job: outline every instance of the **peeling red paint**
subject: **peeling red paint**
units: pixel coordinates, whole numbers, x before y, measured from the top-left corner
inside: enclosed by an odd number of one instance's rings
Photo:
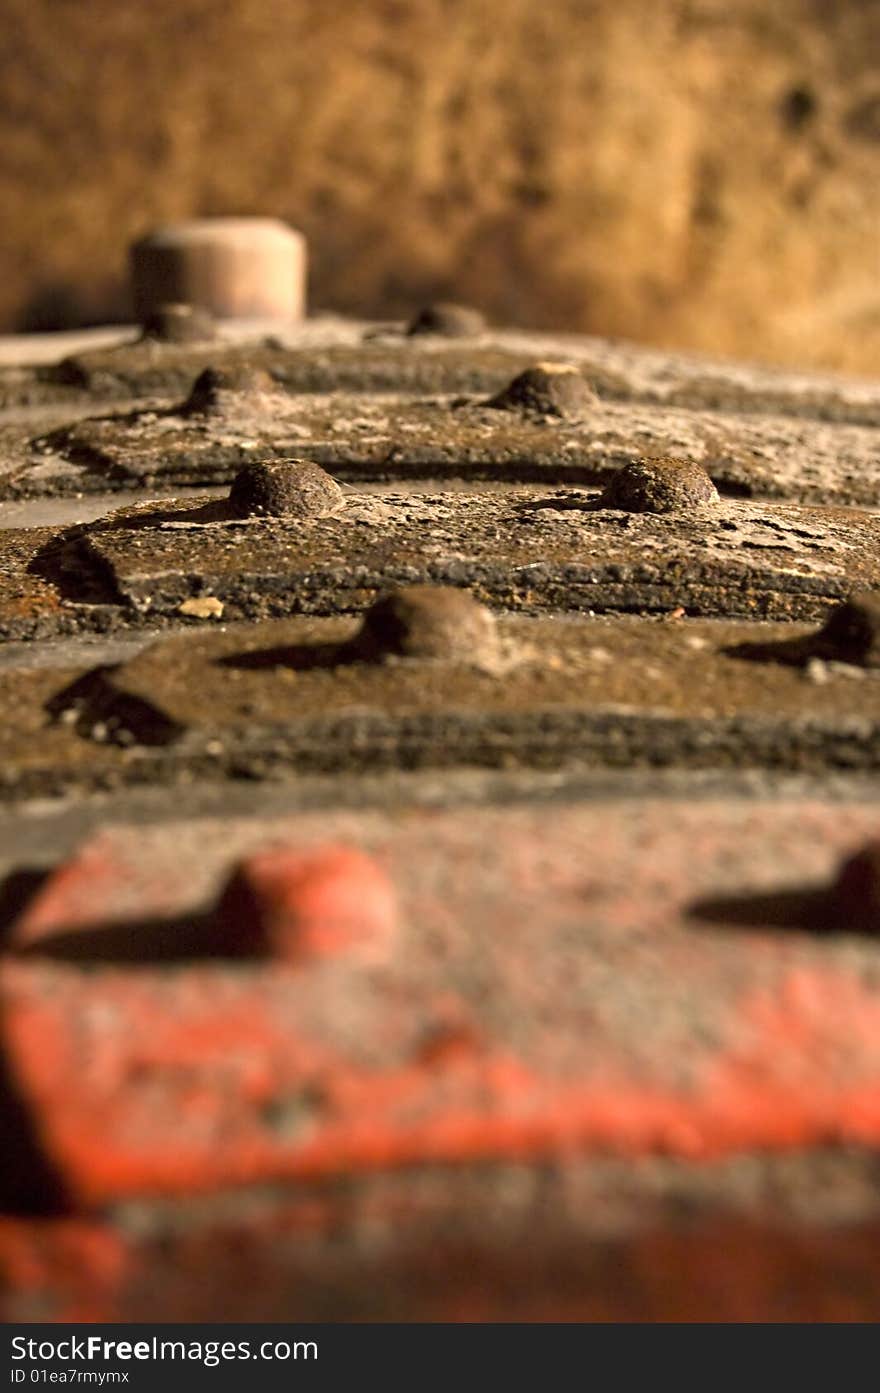
[[[16,1080],[50,1159],[84,1205],[146,1193],[183,1193],[280,1178],[303,1179],[434,1162],[531,1158],[578,1151],[634,1156],[658,1153],[707,1161],[743,1150],[782,1150],[830,1142],[880,1144],[880,997],[843,972],[794,971],[774,989],[745,994],[728,1027],[734,1043],[706,1054],[688,1084],[638,1079],[610,1047],[604,1057],[586,1054],[577,1080],[544,1077],[526,1060],[496,1047],[425,1059],[420,1050],[386,1068],[370,1067],[314,1038],[267,1006],[263,983],[224,1001],[205,981],[201,994],[190,985],[183,998],[117,978],[87,1003],[77,987],[52,991],[32,969],[6,968],[6,1041]],[[81,1038],[83,1018],[97,1009],[117,1014],[100,1033]]]

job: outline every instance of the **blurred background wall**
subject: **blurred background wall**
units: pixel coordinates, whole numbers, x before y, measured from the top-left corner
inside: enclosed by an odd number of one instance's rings
[[[40,328],[125,316],[125,249],[130,240],[157,222],[193,214],[268,212],[286,218],[310,237],[312,306],[383,316],[405,313],[426,296],[454,296],[481,306],[497,321],[563,327],[766,358],[880,371],[880,0],[0,0],[0,328]]]

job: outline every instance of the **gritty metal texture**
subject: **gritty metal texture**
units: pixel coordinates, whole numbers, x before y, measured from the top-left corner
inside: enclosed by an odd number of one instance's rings
[[[338,774],[406,768],[587,769],[753,769],[803,771],[876,771],[880,762],[880,678],[875,670],[816,656],[817,631],[800,626],[689,620],[585,619],[500,620],[496,631],[478,605],[463,609],[469,627],[452,641],[442,613],[419,632],[411,601],[392,610],[384,600],[366,621],[320,620],[217,626],[216,606],[186,611],[206,631],[167,638],[94,666],[57,666],[0,672],[0,688],[10,715],[0,739],[0,794],[6,799],[142,785],[236,778],[276,780],[316,772]]]
[[[513,496],[495,492],[458,491],[430,494],[348,492],[343,509],[303,526],[283,519],[238,523],[215,519],[213,512],[174,504],[136,506],[57,538],[57,558],[39,567],[51,585],[55,568],[73,551],[81,578],[67,593],[75,604],[77,584],[109,582],[122,603],[146,616],[167,613],[196,590],[215,594],[240,615],[293,612],[324,613],[359,609],[394,584],[437,583],[465,586],[495,606],[520,610],[670,610],[682,605],[692,613],[737,617],[813,618],[823,615],[832,601],[846,598],[852,590],[880,588],[880,515],[733,501],[704,514],[637,515],[602,506],[602,499],[589,491],[549,493],[532,488]]]
[[[801,503],[880,504],[880,473],[874,428],[863,425],[775,415],[703,411],[664,405],[628,405],[603,397],[593,399],[578,418],[521,409],[494,410],[483,397],[286,394],[276,377],[261,376],[262,391],[226,392],[225,411],[211,410],[192,411],[192,390],[181,401],[63,423],[39,437],[22,425],[12,430],[0,490],[9,497],[181,484],[228,483],[240,462],[275,455],[306,455],[345,479],[452,478],[603,483],[634,457],[671,455],[706,469],[718,488],[728,496],[785,499]],[[208,382],[239,377],[229,369],[207,369]]]
[[[327,614],[362,610],[387,589],[402,584],[450,584],[467,587],[483,602],[529,614],[555,610],[665,612],[684,607],[690,614],[746,618],[811,619],[824,617],[833,603],[880,584],[880,521],[874,513],[733,501],[691,514],[635,514],[604,506],[595,491],[450,488],[443,492],[347,489],[340,506],[324,517],[235,517],[227,500],[169,500],[137,504],[73,528],[10,528],[0,533],[0,635],[17,639],[174,622],[183,603],[203,594],[222,602],[226,618],[261,618],[294,613]],[[318,492],[339,497],[328,483]]]

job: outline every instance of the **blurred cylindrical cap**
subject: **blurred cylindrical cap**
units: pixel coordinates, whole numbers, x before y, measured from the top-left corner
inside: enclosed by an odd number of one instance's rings
[[[271,319],[288,322],[301,319],[305,311],[306,243],[303,235],[277,219],[257,217],[218,217],[167,224],[135,242],[129,251],[134,310],[141,323],[169,302],[183,303],[206,310],[219,319]]]

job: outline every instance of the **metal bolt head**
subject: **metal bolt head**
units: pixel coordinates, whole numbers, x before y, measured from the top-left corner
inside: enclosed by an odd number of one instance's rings
[[[380,599],[367,612],[355,646],[361,655],[370,658],[397,657],[468,662],[476,662],[493,657],[499,647],[495,616],[468,592],[454,587],[418,585],[399,589]]]
[[[211,341],[217,337],[214,321],[208,310],[186,304],[162,304],[146,316],[143,326],[143,337],[161,342],[185,344]]]
[[[486,330],[486,319],[481,312],[471,307],[449,302],[436,302],[423,307],[414,317],[408,326],[407,332],[410,336],[425,335],[434,335],[459,338],[477,336]]]
[[[601,507],[631,512],[664,513],[687,511],[719,503],[718,492],[706,470],[700,464],[669,458],[649,458],[634,460],[625,465],[611,478],[600,499]]]
[[[823,627],[816,636],[816,647],[824,656],[855,665],[871,668],[880,668],[880,592],[863,592],[855,594],[832,611]]]
[[[519,374],[499,393],[485,404],[495,408],[526,412],[537,415],[576,419],[587,414],[599,402],[597,397],[576,366],[567,363],[541,362],[530,367]]]
[[[880,933],[880,839],[869,843],[842,864],[832,891],[832,911],[835,928],[866,933]]]
[[[129,255],[135,311],[142,322],[163,303],[180,302],[202,307],[218,318],[289,321],[302,318],[305,297],[306,247],[304,237],[281,221],[260,217],[215,217],[181,222],[158,228],[134,244]]]
[[[343,491],[337,482],[316,463],[301,458],[250,462],[240,470],[233,481],[229,497],[230,510],[240,517],[266,516],[303,518],[315,518],[325,516],[339,509],[344,501]]]

